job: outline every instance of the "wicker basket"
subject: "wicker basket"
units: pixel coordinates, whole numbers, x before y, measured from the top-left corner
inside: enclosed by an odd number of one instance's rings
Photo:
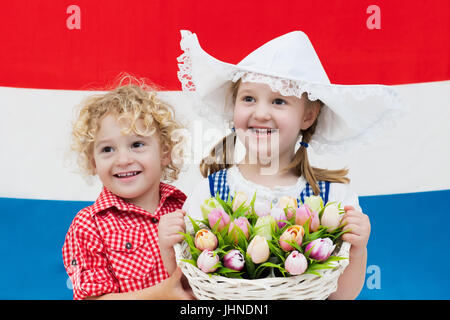
[[[341,260],[334,262],[336,267],[332,269],[328,269],[317,271],[322,275],[321,277],[311,274],[304,274],[296,276],[286,277],[271,277],[251,280],[247,279],[238,279],[206,274],[191,264],[181,261],[181,259],[192,259],[188,244],[184,241],[174,246],[177,263],[188,280],[195,296],[199,299],[212,300],[317,300],[326,299],[329,295],[337,290],[337,283],[340,276],[349,263],[348,259]],[[350,246],[349,242],[344,242],[339,246],[337,246],[333,255],[348,258]],[[186,223],[187,229],[193,234],[192,226],[188,220]]]

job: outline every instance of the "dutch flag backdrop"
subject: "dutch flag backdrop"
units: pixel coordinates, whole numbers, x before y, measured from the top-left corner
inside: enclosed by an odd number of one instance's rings
[[[74,107],[94,91],[103,91],[123,72],[149,79],[160,87],[162,98],[173,104],[178,115],[187,123],[194,121],[189,100],[181,95],[177,74],[177,57],[182,53],[179,46],[181,28],[196,32],[205,50],[223,61],[237,63],[250,52],[272,38],[294,30],[302,30],[309,36],[333,84],[393,84],[410,111],[396,126],[379,137],[376,144],[343,156],[312,156],[313,165],[330,168],[349,167],[352,187],[360,196],[360,205],[371,220],[372,230],[369,242],[366,282],[358,299],[449,299],[450,276],[449,272],[450,180],[450,3],[446,0],[422,1],[352,0],[297,0],[220,1],[210,0],[70,0],[18,0],[1,3],[0,12],[0,299],[72,299],[71,285],[63,266],[61,250],[67,230],[76,212],[93,202],[102,188],[98,180],[89,186],[77,171],[76,161],[68,152]],[[197,163],[192,163],[174,184],[189,194],[196,179],[201,179]],[[210,145],[212,141],[203,135],[200,142]]]

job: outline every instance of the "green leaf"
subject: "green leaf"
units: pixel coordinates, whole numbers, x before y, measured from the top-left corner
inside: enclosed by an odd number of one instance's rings
[[[276,256],[284,263],[285,259],[284,255],[284,251],[280,248],[278,246],[278,240],[272,240],[277,242],[276,243],[275,245],[272,241],[268,241],[269,248],[271,252],[272,253]]]
[[[255,277],[255,265],[251,259],[251,257],[246,253],[244,254],[245,262],[245,266],[249,275],[250,279],[254,279]]]
[[[191,259],[183,259],[179,260],[181,261],[192,264],[193,266],[197,267],[196,261],[195,261]]]
[[[195,234],[201,229],[200,227],[195,220],[188,215],[187,216],[191,222],[194,230],[194,234]]]

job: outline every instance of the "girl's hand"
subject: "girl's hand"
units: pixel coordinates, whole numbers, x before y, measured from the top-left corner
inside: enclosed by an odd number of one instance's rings
[[[354,207],[348,205],[344,207],[345,213],[342,221],[345,226],[343,230],[350,230],[349,232],[345,233],[342,237],[343,240],[348,242],[352,245],[350,251],[350,255],[353,257],[357,257],[362,255],[366,252],[366,248],[367,244],[370,234],[371,227],[369,217],[363,213],[354,209]]]

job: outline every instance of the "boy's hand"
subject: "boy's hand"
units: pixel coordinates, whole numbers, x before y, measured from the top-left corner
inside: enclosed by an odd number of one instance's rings
[[[171,300],[191,300],[196,299],[192,292],[191,288],[184,289],[182,284],[181,279],[183,275],[181,270],[178,266],[172,275],[161,283],[161,286],[163,297],[161,298]]]
[[[360,256],[365,253],[367,244],[370,234],[371,227],[369,217],[361,212],[354,209],[354,207],[348,205],[344,207],[345,213],[342,221],[345,226],[344,230],[350,230],[349,232],[345,233],[342,237],[343,240],[351,243],[350,255],[354,257]]]
[[[164,266],[169,274],[170,275],[175,271],[176,267],[175,253],[173,247],[177,243],[181,242],[183,240],[183,236],[178,232],[185,232],[185,226],[184,217],[186,213],[185,211],[178,209],[173,212],[162,216],[158,225],[158,235],[160,251]]]
[[[173,212],[162,216],[158,225],[158,236],[159,240],[160,248],[172,248],[175,244],[180,242],[183,240],[183,236],[178,232],[185,232],[186,225],[185,227],[184,217],[186,212],[180,209],[178,209]]]

